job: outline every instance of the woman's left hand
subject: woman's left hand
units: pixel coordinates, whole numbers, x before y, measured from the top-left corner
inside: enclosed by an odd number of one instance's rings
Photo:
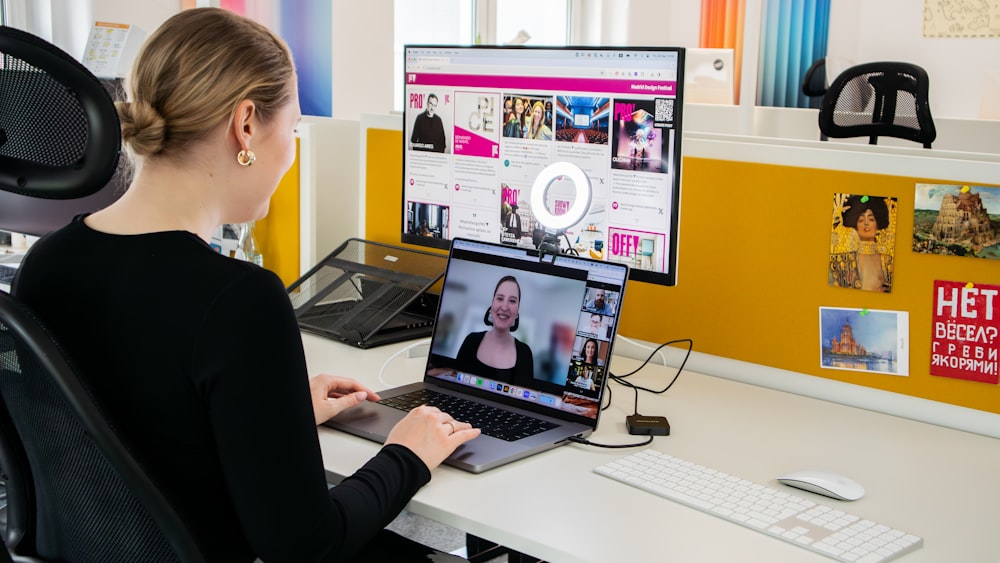
[[[320,374],[310,379],[310,388],[316,424],[321,424],[345,410],[356,405],[365,400],[374,401],[380,400],[379,396],[369,388],[352,379],[326,374]]]

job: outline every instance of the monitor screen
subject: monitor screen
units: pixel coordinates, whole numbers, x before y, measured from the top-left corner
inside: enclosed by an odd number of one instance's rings
[[[672,47],[572,47],[412,46],[404,47],[404,78],[402,242],[446,249],[452,237],[460,237],[519,246],[558,245],[559,251],[631,265],[631,279],[671,285],[676,283],[684,71],[684,49]],[[546,165],[566,161],[582,169],[592,186],[592,203],[583,219],[562,231],[552,231],[537,221],[530,204],[532,183]],[[555,177],[544,191],[546,211],[555,216],[567,212],[574,200],[574,184],[565,177]]]

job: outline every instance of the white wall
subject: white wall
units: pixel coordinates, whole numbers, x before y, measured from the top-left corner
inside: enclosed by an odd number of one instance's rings
[[[627,5],[628,15],[625,26],[625,40],[627,45],[638,46],[678,46],[692,48],[699,47],[701,2],[689,0],[628,0]]]
[[[88,23],[88,28],[95,21],[129,24],[138,27],[148,36],[154,31],[167,19],[181,10],[181,0],[91,0],[92,10],[92,21]],[[68,0],[73,2],[86,3],[79,0]]]
[[[981,102],[984,96],[1000,97],[1000,86],[993,84],[986,93],[984,76],[987,71],[1000,74],[1000,38],[923,38],[923,3],[912,0],[837,0],[831,3],[831,20],[828,53],[829,57],[841,57],[857,64],[881,60],[910,62],[925,68],[930,78],[930,93],[931,109],[933,117],[976,118],[980,116]]]

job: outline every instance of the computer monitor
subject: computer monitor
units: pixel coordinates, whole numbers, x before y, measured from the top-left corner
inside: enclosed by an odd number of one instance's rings
[[[676,284],[685,50],[677,47],[609,47],[441,46],[409,45],[404,47],[403,184],[401,234],[402,242],[446,249],[454,236],[519,246],[539,247],[543,240],[558,241],[559,251],[630,264],[631,279],[668,285]],[[593,188],[591,208],[580,222],[560,232],[546,232],[531,209],[531,186],[543,168],[555,162],[575,163],[587,176]],[[545,208],[555,216],[572,206],[572,182],[558,176],[545,191]]]

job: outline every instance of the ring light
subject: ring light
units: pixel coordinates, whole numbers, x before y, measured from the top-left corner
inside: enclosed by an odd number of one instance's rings
[[[544,168],[535,179],[531,189],[531,210],[538,222],[550,229],[557,230],[563,230],[577,223],[583,219],[589,210],[592,197],[592,187],[588,177],[580,167],[568,162],[556,162]],[[561,215],[554,215],[550,213],[545,204],[545,197],[553,182],[564,176],[571,180],[575,187],[575,193],[572,205],[566,213]]]

